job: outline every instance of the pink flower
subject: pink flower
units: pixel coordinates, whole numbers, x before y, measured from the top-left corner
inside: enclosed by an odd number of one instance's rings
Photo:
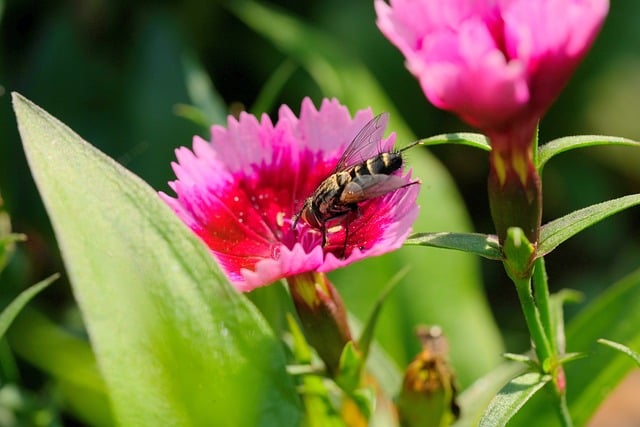
[[[454,112],[470,124],[484,131],[512,128],[522,122],[529,128],[531,123],[536,123],[553,102],[592,43],[608,11],[608,0],[391,0],[390,6],[382,0],[375,0],[379,29],[405,56],[408,68],[418,79],[427,98],[437,107]]]
[[[326,246],[322,247],[322,233],[300,220],[292,230],[292,219],[322,180],[331,175],[342,153],[357,133],[373,116],[370,110],[359,111],[352,120],[346,108],[335,100],[324,100],[317,110],[309,99],[304,99],[299,119],[286,105],[280,108],[278,121],[274,125],[266,114],[259,119],[247,113],[241,113],[239,120],[229,117],[227,127],[213,126],[210,142],[195,136],[192,150],[183,147],[176,150],[177,162],[172,164],[177,180],[169,183],[178,198],[160,194],[178,215],[208,246],[237,289],[245,292],[285,277],[307,272],[326,272],[367,257],[383,254],[399,248],[409,233],[418,211],[416,203],[418,185],[412,185],[360,203],[357,214],[350,214],[348,236],[345,243],[345,222],[341,220],[330,223]],[[377,154],[376,150],[391,151],[395,138],[393,134],[381,142],[382,147],[373,146],[361,154],[364,160]],[[408,174],[402,177],[409,183],[410,178]]]

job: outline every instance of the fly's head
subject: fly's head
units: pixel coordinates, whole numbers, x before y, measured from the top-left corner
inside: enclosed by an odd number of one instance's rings
[[[292,228],[295,229],[300,219],[311,227],[319,230],[323,228],[323,224],[318,218],[316,214],[317,209],[314,204],[314,200],[312,196],[306,199],[304,204],[298,213],[294,215],[292,222]]]

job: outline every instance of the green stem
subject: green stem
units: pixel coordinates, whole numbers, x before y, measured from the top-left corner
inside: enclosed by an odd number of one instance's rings
[[[557,395],[558,399],[558,404],[556,408],[558,412],[559,419],[562,427],[573,427],[573,422],[570,415],[566,399],[566,394],[562,393],[564,394]]]
[[[535,260],[533,278],[534,294],[543,328],[550,345],[553,356],[557,354],[557,350],[556,335],[553,329],[553,324],[551,316],[550,301],[550,296],[544,258],[541,257]]]
[[[534,344],[536,353],[541,367],[545,361],[552,355],[551,347],[540,318],[540,314],[534,300],[531,288],[531,278],[520,279],[511,277],[515,284],[517,292],[529,331]]]

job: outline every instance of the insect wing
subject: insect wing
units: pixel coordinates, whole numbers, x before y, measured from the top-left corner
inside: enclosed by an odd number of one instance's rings
[[[340,202],[346,204],[357,203],[377,197],[411,184],[406,182],[403,178],[393,175],[376,174],[360,176],[346,185],[340,197]]]
[[[375,117],[366,124],[359,132],[345,150],[338,162],[335,169],[336,173],[356,164],[361,163],[379,153],[380,149],[379,145],[382,139],[383,134],[387,126],[389,114],[385,112]],[[362,154],[373,144],[377,144],[378,147],[375,153]]]

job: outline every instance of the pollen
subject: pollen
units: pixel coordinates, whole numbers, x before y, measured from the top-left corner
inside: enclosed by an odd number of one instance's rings
[[[332,233],[334,233],[340,231],[343,227],[343,226],[339,224],[327,229],[327,232]]]
[[[278,212],[276,216],[276,224],[280,227],[282,227],[284,224],[285,213],[283,212]]]

